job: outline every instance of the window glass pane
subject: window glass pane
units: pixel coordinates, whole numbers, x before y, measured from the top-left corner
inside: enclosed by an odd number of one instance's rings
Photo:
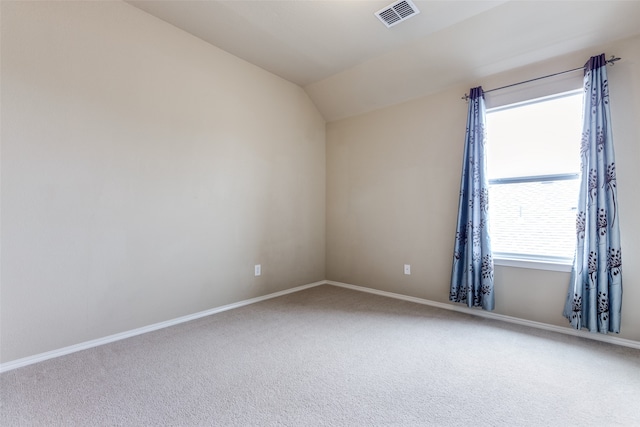
[[[579,179],[545,182],[531,182],[490,185],[490,203],[491,207],[490,218],[492,249],[496,253],[532,255],[542,257],[554,257],[573,258],[575,243],[575,221]]]
[[[582,91],[545,100],[537,100],[519,105],[490,110],[487,115],[487,169],[489,179],[570,173],[578,173],[580,165],[579,148],[582,123],[581,117]]]

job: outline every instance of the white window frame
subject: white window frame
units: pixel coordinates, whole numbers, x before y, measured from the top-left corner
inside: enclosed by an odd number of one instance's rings
[[[494,265],[522,268],[554,271],[567,272],[571,272],[573,263],[573,258],[550,256],[543,256],[527,254],[493,252]],[[548,182],[562,180],[568,180],[579,179],[579,174],[575,173],[568,173],[564,174],[546,175],[523,177],[490,179],[488,185],[497,184],[521,183],[530,182]],[[524,106],[528,104],[548,101],[566,96],[576,95],[582,91],[581,89],[576,89],[546,96],[494,107],[487,109],[487,113]]]

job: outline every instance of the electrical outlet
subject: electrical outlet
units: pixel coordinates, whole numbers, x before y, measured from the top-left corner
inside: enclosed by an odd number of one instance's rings
[[[262,265],[258,264],[254,266],[254,275],[256,276],[260,276],[261,274],[261,266]]]
[[[409,264],[405,264],[404,267],[404,274],[406,275],[410,275],[411,273],[411,266]]]

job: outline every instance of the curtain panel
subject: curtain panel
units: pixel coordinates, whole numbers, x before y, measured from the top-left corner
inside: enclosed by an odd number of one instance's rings
[[[620,332],[622,296],[622,266],[618,211],[616,172],[609,103],[609,94],[605,54],[592,57],[585,65],[583,125],[581,147],[581,180],[576,222],[576,235],[577,243],[568,294],[563,314],[575,329],[587,328],[590,332]]]
[[[494,310],[493,262],[489,232],[489,200],[488,181],[486,171],[486,109],[482,87],[472,88],[468,105],[468,114],[465,138],[457,224],[454,248],[454,254],[449,301],[463,303],[470,307],[481,307],[486,310]]]

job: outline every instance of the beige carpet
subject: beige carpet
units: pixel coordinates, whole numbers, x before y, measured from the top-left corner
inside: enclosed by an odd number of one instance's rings
[[[180,425],[253,426],[285,425],[290,426],[329,425],[341,426],[410,425],[517,426],[640,426],[640,351],[519,326],[325,285],[8,372],[0,375],[0,426]]]

